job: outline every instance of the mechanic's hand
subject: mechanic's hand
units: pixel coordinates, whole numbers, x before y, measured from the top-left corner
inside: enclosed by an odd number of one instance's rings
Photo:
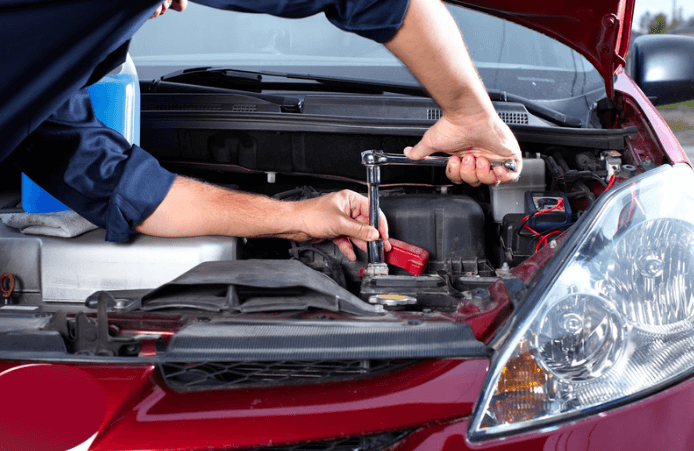
[[[522,169],[522,157],[517,140],[506,124],[495,114],[491,116],[481,113],[475,116],[449,118],[445,115],[434,124],[424,135],[421,141],[413,147],[409,147],[404,150],[405,156],[416,161],[436,152],[443,152],[451,154],[446,171],[448,178],[457,185],[464,182],[472,186],[478,186],[482,183],[487,184],[497,184],[516,180]],[[500,166],[491,168],[490,161],[504,161],[508,159],[516,160],[517,169],[514,173]]]
[[[366,241],[374,241],[380,237],[384,240],[385,251],[390,251],[392,247],[388,240],[388,229],[385,215],[380,212],[379,231],[368,225],[369,221],[369,204],[367,198],[355,192],[348,190],[343,190],[338,192],[327,194],[313,199],[297,202],[296,207],[296,213],[301,225],[300,232],[291,234],[284,237],[297,241],[313,241],[325,239],[331,239],[345,256],[351,261],[356,261],[356,255],[350,241],[366,252]]]
[[[185,10],[187,6],[188,0],[164,0],[163,2],[152,15],[150,19],[156,18],[164,14],[167,10],[172,9],[181,12]]]

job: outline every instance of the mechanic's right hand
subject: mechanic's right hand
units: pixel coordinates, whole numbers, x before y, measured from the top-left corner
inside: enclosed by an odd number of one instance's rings
[[[464,182],[474,186],[503,183],[516,180],[522,169],[522,156],[518,142],[508,126],[495,114],[478,113],[474,115],[457,117],[444,115],[428,130],[417,145],[405,149],[405,154],[409,159],[418,160],[436,152],[443,152],[451,154],[446,171],[448,178],[457,185]],[[515,159],[517,168],[515,172],[509,171],[501,166],[491,167],[490,162],[495,161],[503,162],[508,159]]]
[[[384,241],[384,249],[389,252],[392,247],[389,242],[388,228],[385,216],[381,211],[378,231],[369,225],[369,203],[366,197],[350,190],[344,190],[296,203],[295,214],[299,225],[299,231],[283,235],[283,237],[298,241],[319,241],[325,239],[331,239],[345,256],[351,261],[356,261],[356,256],[351,243],[366,251],[366,241],[374,241],[381,237]]]

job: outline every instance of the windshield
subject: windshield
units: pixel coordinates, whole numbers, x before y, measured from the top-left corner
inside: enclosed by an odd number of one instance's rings
[[[322,14],[303,19],[284,19],[262,14],[249,14],[221,11],[191,3],[184,13],[170,13],[161,18],[148,21],[134,37],[130,49],[141,79],[153,79],[174,71],[192,67],[217,66],[253,71],[267,71],[319,76],[328,76],[407,84],[419,84],[406,68],[383,46],[354,34],[343,32],[329,23]],[[603,82],[598,72],[584,57],[556,40],[508,21],[455,5],[448,5],[464,36],[474,62],[488,89],[501,90],[532,99],[558,99],[578,96],[602,87]]]

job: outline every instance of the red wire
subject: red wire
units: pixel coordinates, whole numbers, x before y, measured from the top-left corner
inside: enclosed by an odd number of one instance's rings
[[[536,236],[541,236],[541,234],[530,227],[525,222],[532,216],[537,216],[551,212],[558,209],[563,208],[564,204],[564,199],[560,197],[556,205],[550,208],[536,212],[531,215],[527,215],[522,219],[523,227],[529,231]],[[562,232],[558,231],[553,231],[541,237],[536,246],[535,251],[536,252],[542,247],[548,243],[548,237]]]
[[[529,231],[536,236],[538,236],[541,234],[530,227],[526,224],[525,223],[530,216],[530,214],[522,219],[523,225],[523,227]]]
[[[536,236],[540,236],[541,234],[530,227],[525,222],[532,216],[537,216],[548,213],[555,210],[564,207],[564,200],[561,196],[556,205],[548,209],[542,210],[526,216],[522,219],[523,227],[528,230]]]
[[[553,235],[559,234],[562,232],[558,230],[549,233],[545,235],[543,235],[536,246],[535,252],[538,252],[540,248],[547,244],[549,241],[549,237]]]
[[[616,180],[616,178],[614,174],[610,177],[610,178],[607,185],[605,189],[605,191],[609,190],[614,184]]]

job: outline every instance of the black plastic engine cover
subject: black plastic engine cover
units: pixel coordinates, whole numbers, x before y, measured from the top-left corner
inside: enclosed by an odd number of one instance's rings
[[[483,268],[487,268],[484,239],[484,226],[485,222],[483,210],[477,202],[466,196],[423,194],[408,194],[404,195],[381,196],[380,205],[388,220],[390,236],[425,249],[431,254],[427,271],[430,273],[440,269],[448,270],[454,273],[477,273]]]

